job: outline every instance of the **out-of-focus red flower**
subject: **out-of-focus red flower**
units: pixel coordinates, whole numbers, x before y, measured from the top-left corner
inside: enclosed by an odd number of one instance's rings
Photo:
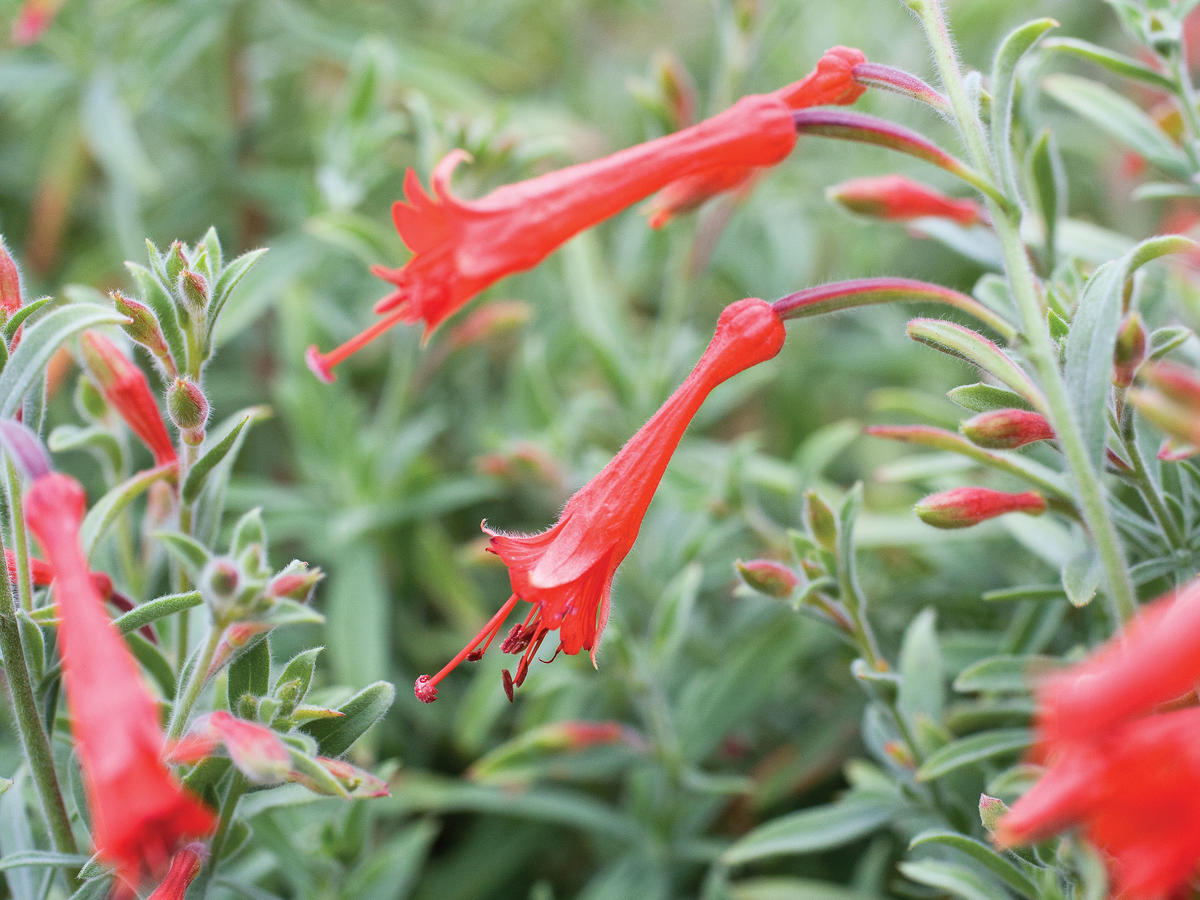
[[[1013,408],[983,412],[962,423],[960,430],[970,441],[978,446],[993,449],[1015,449],[1031,443],[1053,439],[1055,435],[1050,423],[1041,414],[1027,410]]]
[[[96,380],[105,399],[153,454],[156,467],[176,462],[176,451],[166,430],[158,404],[142,370],[111,341],[98,332],[86,331],[81,338],[81,347],[86,365]]]
[[[91,578],[78,535],[86,505],[82,487],[68,476],[52,473],[36,479],[25,496],[25,514],[29,526],[44,552],[58,586],[55,595],[60,621],[58,634],[66,695],[92,821],[92,832],[97,852],[127,882],[136,886],[144,873],[160,870],[183,841],[209,834],[217,822],[211,811],[185,792],[167,768],[161,756],[164,740],[155,703],[144,683],[133,656],[103,610],[102,601]]]
[[[22,290],[19,271],[15,261],[8,251],[2,237],[0,237],[0,315],[5,320],[23,306]]]
[[[207,846],[201,843],[192,843],[179,850],[172,859],[171,865],[167,875],[147,900],[184,900],[189,887],[199,873],[208,855]]]
[[[1022,512],[1033,515],[1041,514],[1046,508],[1045,500],[1038,492],[1011,493],[976,487],[965,487],[932,494],[922,499],[913,509],[922,521],[935,527],[949,529],[968,527],[1011,512]]]
[[[857,49],[838,46],[827,51],[810,74],[803,79],[776,91],[771,95],[783,101],[789,109],[795,110],[821,105],[846,105],[854,103],[866,89],[853,76],[854,66],[865,62],[865,56]],[[688,175],[672,182],[654,197],[648,208],[648,224],[655,229],[661,227],[678,215],[694,209],[718,194],[731,191],[749,183],[762,166],[729,164],[705,172]]]
[[[393,205],[394,224],[414,256],[397,270],[376,265],[374,272],[397,288],[375,306],[382,319],[328,354],[310,346],[305,359],[316,376],[331,382],[334,367],[399,322],[424,322],[427,336],[476,294],[506,275],[532,268],[576,233],[597,224],[664,187],[671,193],[659,196],[651,212],[652,225],[717,192],[737,186],[757,169],[782,162],[796,142],[792,111],[806,105],[852,102],[865,88],[853,80],[852,68],[864,58],[858,50],[834,47],[807,78],[771,94],[746,96],[722,113],[680,131],[604,157],[499,188],[475,201],[462,201],[451,194],[449,184],[452,170],[469,156],[456,149],[438,163],[431,178],[432,198],[411,169],[405,176],[405,201]]]
[[[1043,776],[998,823],[994,838],[1004,847],[1040,840],[1073,825],[1082,825],[1089,839],[1106,853],[1119,896],[1126,898],[1164,898],[1185,884],[1200,866],[1200,805],[1194,801],[1200,793],[1200,709],[1194,708],[1154,715],[1126,723],[1086,743],[1049,744],[1053,760]]]
[[[973,200],[952,198],[929,186],[901,175],[889,175],[852,179],[830,188],[827,194],[830,199],[856,214],[889,220],[906,221],[924,217],[937,217],[951,220],[965,226],[974,225],[983,219],[983,209]]]
[[[51,567],[47,562],[34,558],[30,558],[30,567],[33,584],[40,587],[49,585],[54,579],[54,573]],[[90,577],[97,591],[105,601],[113,596],[113,587],[111,578],[104,572],[92,572]],[[6,547],[4,554],[7,571],[10,583],[15,583],[18,577],[15,551]]]
[[[635,541],[641,522],[669,461],[690,421],[712,389],[741,371],[775,356],[784,344],[784,325],[769,303],[750,298],[727,306],[720,316],[714,338],[686,380],[597,476],[569,499],[556,525],[535,535],[508,535],[483,526],[490,539],[490,548],[508,567],[513,594],[479,633],[435,676],[422,675],[415,684],[415,695],[425,703],[436,700],[436,685],[462,660],[480,658],[520,600],[531,604],[524,621],[514,627],[502,644],[501,651],[522,654],[514,676],[504,670],[504,686],[511,699],[513,689],[524,681],[530,663],[550,631],[559,629],[559,651],[572,655],[588,649],[594,663],[597,643],[607,621],[611,578]]]
[[[13,23],[12,38],[17,45],[28,45],[36,42],[53,21],[66,0],[26,0]]]

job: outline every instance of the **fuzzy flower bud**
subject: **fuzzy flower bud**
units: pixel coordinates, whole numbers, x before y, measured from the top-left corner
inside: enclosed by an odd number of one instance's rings
[[[199,581],[200,592],[211,609],[215,620],[219,622],[225,621],[236,604],[237,596],[242,579],[241,574],[236,564],[228,558],[218,557],[209,561],[201,574]]]
[[[179,291],[189,314],[194,320],[202,319],[207,308],[209,299],[209,289],[206,279],[198,273],[184,270],[179,277],[178,282]]]
[[[758,559],[745,562],[738,560],[736,564],[737,570],[745,583],[755,590],[766,595],[782,599],[789,597],[799,584],[799,578],[790,568],[774,561],[763,559]]]
[[[1140,316],[1135,312],[1127,316],[1118,332],[1114,352],[1114,362],[1112,378],[1113,385],[1123,389],[1132,383],[1134,374],[1145,358],[1147,346],[1147,335]]]
[[[952,220],[964,226],[974,225],[981,221],[983,211],[973,200],[952,198],[927,185],[900,175],[886,175],[853,179],[830,188],[826,194],[830,200],[859,215],[893,221],[905,221],[925,217],[937,217]]]
[[[1010,493],[975,487],[965,487],[928,495],[913,508],[919,518],[927,524],[944,529],[969,527],[1010,512],[1023,512],[1033,515],[1040,515],[1046,508],[1046,501],[1038,492]]]
[[[805,508],[808,527],[813,537],[822,548],[831,552],[836,551],[837,539],[837,519],[829,505],[814,491],[808,491],[805,496]]]
[[[175,240],[171,245],[166,255],[165,262],[165,268],[168,278],[173,282],[178,281],[179,277],[187,268],[189,264],[184,246],[181,241]]]
[[[1014,449],[1039,441],[1053,439],[1055,435],[1048,421],[1040,414],[1026,410],[1012,408],[984,412],[962,423],[960,430],[976,446],[992,449]]]
[[[16,263],[8,251],[2,237],[0,237],[0,320],[5,320],[19,309],[23,304],[20,276]]]
[[[278,574],[268,583],[267,594],[274,598],[287,598],[304,604],[310,599],[316,584],[323,579],[325,573],[319,568],[309,568],[306,563],[297,562]]]
[[[110,295],[116,309],[132,321],[122,326],[126,334],[134,341],[149,350],[160,362],[168,373],[173,374],[176,370],[176,364],[170,352],[157,317],[149,307],[138,301],[127,297],[119,291],[112,291]]]
[[[1000,818],[1009,811],[1009,807],[1001,799],[985,794],[981,794],[979,799],[978,810],[981,823],[989,833],[994,832]]]
[[[168,415],[172,422],[180,431],[186,443],[198,446],[204,440],[204,427],[209,415],[210,409],[208,401],[202,389],[192,381],[177,377],[168,389],[166,399]]]

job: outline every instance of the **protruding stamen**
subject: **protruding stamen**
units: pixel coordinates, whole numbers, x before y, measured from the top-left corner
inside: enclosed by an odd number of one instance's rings
[[[407,320],[409,313],[403,307],[391,314],[384,316],[372,325],[329,352],[321,353],[315,345],[309,347],[305,356],[306,362],[310,369],[320,379],[328,383],[334,381],[333,368],[378,337],[397,323]]]
[[[485,651],[507,617],[520,599],[514,593],[467,645],[438,672],[434,676],[423,675],[418,678],[414,686],[414,695],[423,702],[432,703],[437,697],[436,685],[460,663],[468,659],[479,658],[472,655],[478,650],[480,655]]]

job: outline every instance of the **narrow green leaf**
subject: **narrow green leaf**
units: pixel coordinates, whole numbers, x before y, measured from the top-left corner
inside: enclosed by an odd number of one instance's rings
[[[333,757],[339,756],[347,750],[376,722],[386,713],[394,700],[395,690],[390,683],[379,681],[365,688],[337,709],[345,715],[341,718],[318,720],[302,726],[302,730],[317,740],[321,755]]]
[[[1102,568],[1099,557],[1094,547],[1088,546],[1069,559],[1062,569],[1061,577],[1064,590],[1070,603],[1077,608],[1085,606],[1091,602],[1099,589],[1102,577]]]
[[[52,296],[46,296],[25,304],[8,318],[3,328],[4,342],[10,344],[18,328],[32,316],[54,301]]]
[[[155,537],[162,541],[168,552],[176,558],[192,575],[197,575],[207,565],[212,555],[208,549],[196,539],[181,532],[170,530],[161,530],[154,533]]]
[[[35,850],[24,850],[15,852],[7,853],[0,859],[0,871],[24,867],[68,867],[77,868],[87,862],[88,856]]]
[[[1148,161],[1164,171],[1183,179],[1189,178],[1190,169],[1185,154],[1158,126],[1153,119],[1133,102],[1104,85],[1089,79],[1057,73],[1046,78],[1043,83],[1044,90],[1057,101],[1085,118],[1121,143],[1136,151]]]
[[[1036,679],[1052,671],[1058,664],[1056,658],[1036,655],[1004,655],[985,658],[963,669],[954,682],[954,688],[963,693],[990,692],[1028,693]]]
[[[157,620],[202,604],[203,600],[198,590],[183,593],[167,595],[143,603],[113,620],[116,627],[123,633],[135,631]]]
[[[1045,412],[1046,404],[1039,390],[1017,364],[994,343],[981,335],[963,326],[937,319],[920,318],[909,321],[907,328],[909,337],[948,354],[972,363],[993,376],[1026,399],[1035,410]]]
[[[1047,39],[1042,45],[1043,49],[1063,52],[1095,63],[1120,76],[1140,81],[1166,91],[1174,93],[1177,87],[1170,78],[1130,57],[1086,41],[1069,37]]]
[[[183,485],[182,496],[185,502],[190,503],[195,501],[203,487],[206,479],[213,469],[229,452],[233,447],[244,427],[252,421],[252,415],[247,415],[219,440],[206,449],[193,466],[189,469]]]
[[[232,261],[221,273],[212,291],[212,298],[208,313],[207,340],[211,341],[211,336],[217,320],[224,306],[235,288],[260,258],[267,252],[267,247],[245,252]]]
[[[931,754],[915,774],[919,781],[930,781],[962,768],[985,762],[994,758],[1025,750],[1033,743],[1033,734],[1029,729],[996,729],[956,740]]]
[[[948,892],[962,900],[997,900],[997,896],[1002,896],[997,885],[965,865],[933,859],[902,862],[897,866],[901,873],[913,881]]]
[[[754,829],[737,841],[722,854],[721,863],[731,866],[778,856],[804,854],[840,846],[870,834],[888,822],[896,812],[895,800],[867,795],[852,795],[834,803],[782,816]]]
[[[125,318],[110,308],[89,304],[71,304],[52,310],[23,332],[22,340],[6,366],[0,373],[0,418],[10,418],[20,407],[26,393],[44,374],[50,358],[64,342],[77,333],[96,326],[124,322]]]
[[[1049,18],[1041,18],[1025,23],[1008,34],[1000,45],[994,60],[990,85],[992,99],[991,110],[991,123],[993,146],[998,154],[1002,185],[1010,197],[1018,196],[1018,183],[1012,143],[1012,124],[1017,64],[1047,30],[1058,26],[1058,22]]]
[[[936,631],[936,613],[928,608],[920,612],[905,631],[899,658],[899,671],[901,679],[899,687],[898,708],[912,725],[921,715],[938,722],[942,716],[945,694],[942,656]]]
[[[1147,355],[1147,360],[1159,359],[1184,343],[1194,332],[1189,328],[1182,326],[1167,326],[1153,330],[1150,336]]]
[[[298,703],[302,701],[307,694],[312,681],[317,659],[324,647],[315,647],[301,652],[291,659],[284,667],[276,681],[275,691],[278,691],[280,685],[285,684],[290,681],[298,681],[300,686]]]
[[[174,463],[142,471],[112,488],[93,505],[84,518],[80,531],[81,542],[89,557],[94,553],[99,540],[121,511],[131,502],[147,490],[154,482],[166,479],[174,475],[176,468]]]
[[[976,412],[984,412],[1000,409],[1014,408],[1031,410],[1031,404],[1019,394],[1008,389],[983,383],[976,383],[957,387],[947,392],[946,397],[961,407]]]
[[[1044,129],[1036,140],[1030,153],[1029,163],[1035,195],[1034,200],[1043,222],[1044,234],[1043,240],[1044,264],[1048,270],[1053,270],[1057,261],[1058,225],[1068,209],[1068,187],[1063,160],[1052,130]]]
[[[125,265],[137,285],[137,292],[141,300],[152,309],[159,323],[171,355],[178,365],[182,365],[187,358],[186,343],[179,317],[179,312],[171,290],[165,281],[165,273],[158,275],[140,264],[126,261]]]
[[[932,844],[947,846],[964,854],[982,865],[1005,882],[1007,886],[1029,900],[1038,900],[1039,893],[1036,885],[1014,862],[976,839],[955,832],[932,830],[917,835],[909,844],[910,850],[923,845]]]
[[[174,669],[161,650],[136,631],[130,631],[123,635],[135,657],[147,671],[158,685],[163,696],[169,698],[176,697],[176,681]]]
[[[250,694],[257,697],[266,695],[270,689],[271,654],[269,636],[265,634],[260,638],[254,641],[235,657],[228,669],[227,682],[227,696],[229,708],[236,710],[236,704],[243,694]]]

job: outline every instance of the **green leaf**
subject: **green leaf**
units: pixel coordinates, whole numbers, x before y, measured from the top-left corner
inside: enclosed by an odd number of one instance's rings
[[[0,860],[0,871],[24,867],[65,867],[78,868],[88,861],[89,857],[77,854],[71,854],[33,850],[25,850],[6,853]]]
[[[120,444],[111,432],[100,426],[94,425],[85,428],[69,424],[63,424],[54,428],[48,436],[47,445],[51,452],[58,453],[74,450],[92,450],[103,456],[114,470],[120,470],[123,452]]]
[[[126,641],[135,657],[157,683],[164,697],[171,698],[175,697],[177,687],[174,669],[161,650],[136,631],[131,631],[124,634]]]
[[[991,110],[991,123],[993,146],[998,154],[1002,185],[1009,196],[1017,197],[1017,175],[1012,144],[1012,124],[1017,64],[1047,30],[1058,26],[1058,22],[1049,18],[1041,18],[1025,23],[1009,33],[1000,45],[994,60],[990,85],[992,99]]]
[[[943,669],[942,656],[935,628],[936,613],[927,607],[916,616],[905,632],[899,658],[900,685],[897,704],[900,711],[912,725],[921,715],[938,722],[942,716],[944,700]]]
[[[185,593],[166,595],[143,603],[113,620],[115,626],[123,633],[133,632],[157,620],[203,604],[203,599],[198,591],[190,591]]]
[[[269,636],[265,634],[253,642],[237,655],[229,666],[227,677],[227,699],[230,710],[237,710],[237,702],[245,693],[256,697],[266,695],[270,689],[271,654]]]
[[[1036,584],[1032,585],[1024,585],[988,591],[982,595],[982,599],[987,602],[1015,602],[1027,600],[1041,601],[1060,598],[1065,594],[1060,584]]]
[[[1161,358],[1171,351],[1184,343],[1194,332],[1189,328],[1182,326],[1166,326],[1155,330],[1151,333],[1148,345],[1147,359],[1152,360]]]
[[[1086,41],[1069,37],[1047,39],[1042,45],[1043,49],[1063,52],[1095,63],[1120,76],[1141,81],[1172,93],[1176,91],[1176,85],[1170,78],[1130,57]]]
[[[211,554],[207,548],[194,538],[179,531],[167,530],[155,531],[154,536],[161,541],[169,553],[173,556],[193,575],[198,575],[204,568],[211,558]]]
[[[199,495],[207,478],[217,464],[230,452],[242,431],[253,419],[253,414],[248,414],[219,440],[209,446],[189,470],[185,479],[182,491],[184,502],[193,503]]]
[[[1005,388],[983,383],[975,383],[954,388],[945,394],[949,399],[963,408],[976,412],[984,412],[1000,409],[1014,408],[1032,410],[1031,404],[1019,394]]]
[[[917,771],[916,776],[918,781],[931,781],[962,768],[975,765],[1002,756],[1025,750],[1033,743],[1033,734],[1028,728],[995,730],[973,735],[956,740],[931,754]]]
[[[267,247],[243,253],[230,263],[221,273],[212,291],[212,297],[208,312],[207,340],[211,341],[213,329],[222,310],[233,290],[261,257],[267,252]]]
[[[1021,396],[1036,410],[1045,413],[1046,403],[1039,390],[1017,364],[994,343],[981,335],[963,326],[941,320],[926,318],[910,320],[907,327],[909,337],[943,352],[972,363],[992,375]]]
[[[963,693],[986,692],[1028,693],[1034,681],[1055,669],[1059,664],[1055,657],[1035,655],[1004,655],[985,658],[963,669],[954,682],[954,688]]]
[[[276,681],[276,692],[280,686],[291,681],[298,681],[300,686],[298,702],[302,701],[307,694],[310,687],[315,669],[317,659],[324,647],[315,647],[301,652],[291,659],[284,667]]]
[[[1077,608],[1085,606],[1091,602],[1100,586],[1102,575],[1102,566],[1098,555],[1093,547],[1089,546],[1070,558],[1064,566],[1061,575],[1063,587],[1069,602]]]
[[[8,318],[3,328],[4,342],[10,344],[18,328],[32,316],[54,301],[52,296],[46,296],[25,304]]]
[[[997,900],[997,896],[1003,896],[994,883],[964,865],[938,860],[928,859],[919,861],[901,862],[897,866],[901,873],[913,881],[945,891],[963,900]]]
[[[1005,882],[1007,886],[1029,900],[1038,900],[1039,894],[1037,887],[1029,877],[1012,861],[976,839],[953,832],[932,830],[917,835],[909,844],[910,850],[923,845],[932,844],[947,846],[968,856]]]
[[[1046,78],[1043,83],[1044,90],[1060,103],[1087,119],[1119,142],[1131,148],[1160,169],[1184,180],[1189,177],[1190,169],[1185,153],[1157,126],[1153,119],[1133,102],[1105,86],[1089,79],[1057,73]]]
[[[1030,152],[1029,163],[1035,203],[1042,219],[1044,231],[1043,243],[1044,263],[1047,269],[1054,270],[1057,258],[1058,224],[1066,213],[1068,206],[1068,187],[1063,160],[1052,130],[1046,129],[1039,135]]]
[[[808,879],[772,876],[741,880],[727,886],[727,900],[876,900],[878,895],[831,883]]]
[[[1196,245],[1190,239],[1177,235],[1165,235],[1150,238],[1138,244],[1119,259],[1105,263],[1094,272],[1085,285],[1072,321],[1064,352],[1064,374],[1091,463],[1096,470],[1102,469],[1107,435],[1107,400],[1110,389],[1114,347],[1121,317],[1121,299],[1126,281],[1140,266],[1163,255],[1186,251]]]
[[[721,863],[731,866],[778,856],[805,854],[840,846],[870,834],[888,822],[897,811],[894,799],[868,795],[851,795],[834,803],[784,815],[754,829],[737,841],[722,854]]]
[[[95,551],[100,538],[124,508],[157,481],[173,476],[176,471],[176,465],[166,465],[140,472],[106,492],[90,509],[84,519],[80,531],[80,539],[89,559]]]
[[[317,740],[320,752],[322,756],[337,757],[344,753],[374,724],[386,713],[394,700],[395,690],[390,683],[379,681],[365,688],[337,709],[344,714],[341,718],[318,720],[302,726],[302,730]]]
[[[140,299],[152,309],[158,321],[172,357],[178,365],[183,366],[187,358],[186,342],[180,321],[178,309],[171,290],[165,281],[165,273],[158,275],[141,265],[128,261],[124,264],[136,282]],[[152,253],[158,252],[147,242]]]
[[[21,342],[0,374],[0,418],[11,418],[20,406],[26,393],[44,374],[50,358],[64,342],[77,333],[96,326],[124,322],[125,318],[110,308],[89,304],[71,304],[52,310],[23,332]]]

